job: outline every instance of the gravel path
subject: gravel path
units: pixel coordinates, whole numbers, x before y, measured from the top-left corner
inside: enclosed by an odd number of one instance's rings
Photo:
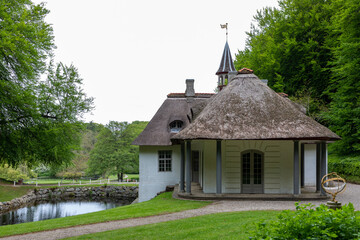
[[[295,209],[294,205],[295,201],[215,201],[215,202],[203,208],[184,211],[176,213],[140,218],[115,221],[110,222],[93,224],[75,227],[54,230],[28,234],[10,237],[2,238],[2,240],[26,239],[29,240],[45,240],[58,239],[75,236],[98,232],[137,226],[149,224],[169,221],[186,218],[209,214],[225,212],[245,211],[254,210],[274,210]],[[345,192],[338,196],[336,199],[344,204],[351,202],[353,203],[356,210],[360,211],[360,185],[348,184]],[[308,201],[315,205],[327,202],[322,200],[318,200],[316,201]],[[303,203],[308,203],[304,201]]]

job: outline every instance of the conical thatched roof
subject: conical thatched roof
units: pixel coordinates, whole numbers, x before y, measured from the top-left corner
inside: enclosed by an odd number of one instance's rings
[[[324,140],[329,141],[341,139],[336,134],[307,116],[300,111],[289,99],[281,97],[260,80],[253,74],[238,74],[226,87],[210,100],[208,104],[194,121],[176,135],[172,137],[173,140],[196,139],[215,139],[232,140],[279,139],[316,140]]]

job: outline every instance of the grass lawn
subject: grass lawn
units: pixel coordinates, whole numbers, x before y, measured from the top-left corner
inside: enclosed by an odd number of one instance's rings
[[[66,185],[62,185],[59,187],[58,185],[40,186],[36,187],[32,186],[29,186],[27,187],[40,189],[43,188],[60,188],[67,187],[65,188],[76,187],[95,187],[112,186],[136,186],[138,187],[139,185],[135,183],[118,183],[120,184],[114,183],[116,184],[111,183],[109,184],[91,184],[73,185],[72,184]]]
[[[147,239],[171,239],[173,240],[180,239],[248,239],[253,235],[250,233],[256,229],[255,223],[273,220],[277,220],[277,215],[282,211],[245,211],[243,212],[239,212],[221,213],[201,216],[173,221],[128,228],[121,229],[84,235],[66,239],[94,239],[98,240],[103,239],[125,239],[130,240],[134,239],[138,240]],[[359,211],[355,213],[359,216],[360,212]]]
[[[60,181],[60,184],[79,184],[80,182],[81,181],[81,184],[86,184],[90,183],[90,181],[91,180],[80,180],[64,179],[32,179],[28,180],[25,180],[24,183],[29,184],[36,184],[36,182],[39,184],[52,184],[54,185],[59,183]],[[96,179],[98,180],[92,180],[91,182],[93,183],[99,183],[100,181],[100,179]],[[108,179],[101,179],[102,183],[107,183]],[[112,180],[114,179],[109,179]]]
[[[125,173],[124,176],[124,180],[129,179],[139,179],[139,174],[129,174]],[[109,176],[110,180],[117,180],[117,175],[111,175]],[[127,177],[128,178],[125,178],[125,174]]]
[[[24,183],[29,184],[36,184],[36,181],[39,184],[58,184],[60,182],[62,184],[79,183],[78,181],[74,181],[69,179],[37,179],[30,179],[28,180],[24,180]],[[84,181],[83,179],[82,183],[89,182],[89,180]]]
[[[139,174],[125,174],[129,177],[126,178],[133,179],[139,179]]]
[[[12,200],[12,199],[20,197],[26,194],[29,190],[35,188],[31,186],[15,186],[15,187],[11,185],[0,185],[0,202],[4,202]]]
[[[68,239],[138,239],[191,239],[249,239],[250,235],[248,231],[255,230],[255,223],[256,223],[262,220],[274,220],[280,212],[278,211],[247,211],[243,212],[237,212],[213,214],[167,222],[128,228],[110,231],[70,238]]]
[[[172,192],[168,192],[158,196],[152,200],[135,204],[124,206],[102,211],[80,215],[48,220],[13,225],[1,226],[0,229],[0,237],[18,234],[22,234],[27,233],[47,230],[87,224],[117,220],[132,218],[149,216],[181,211],[186,210],[199,208],[207,205],[211,202],[200,201],[180,200],[172,198]]]
[[[44,179],[38,178],[40,179],[34,179],[24,180],[24,183],[29,184],[36,184],[36,182],[39,184],[58,184],[59,182],[62,184],[79,184],[79,180],[65,179],[58,179],[54,178]],[[127,175],[129,179],[139,179],[139,174],[125,174]],[[99,179],[90,181],[94,183],[99,183],[101,179],[102,183],[106,183],[108,181],[107,177],[106,179],[102,178],[99,178]],[[117,180],[117,176],[116,175],[112,175],[109,177],[110,181],[114,181]],[[83,184],[87,184],[91,182],[89,181],[91,180],[86,180],[82,179],[81,182]]]

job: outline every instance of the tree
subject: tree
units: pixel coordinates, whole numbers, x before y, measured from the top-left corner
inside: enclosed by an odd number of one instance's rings
[[[305,103],[309,115],[327,126],[342,138],[333,145],[337,153],[343,155],[360,154],[360,74],[358,70],[360,65],[360,0],[349,1],[343,0],[281,0],[279,3],[280,9],[265,8],[254,17],[256,23],[248,34],[247,44],[244,51],[239,51],[234,65],[238,68],[247,67],[253,68],[258,76],[269,80],[269,86],[278,91],[284,91],[297,101]]]
[[[332,44],[334,51],[334,60],[331,62],[332,66],[332,85],[329,86],[328,90],[332,100],[330,106],[329,112],[325,114],[331,129],[342,137],[341,141],[336,142],[335,147],[338,153],[343,155],[356,154],[360,154],[360,74],[359,70],[360,64],[360,0],[355,0],[351,1],[339,0],[335,2],[334,7],[338,9],[338,13],[333,16],[331,29],[334,37]]]
[[[102,124],[98,124],[91,122],[85,124],[86,128],[81,133],[81,146],[79,150],[75,150],[75,156],[69,165],[64,164],[64,166],[56,168],[54,172],[57,177],[71,178],[76,179],[80,177],[84,176],[88,168],[88,162],[90,157],[90,153],[94,147],[96,142],[96,138],[99,133],[104,127]]]
[[[125,135],[127,139],[126,139],[128,151],[130,155],[132,163],[130,171],[130,173],[139,173],[139,147],[131,144],[140,133],[144,130],[148,123],[147,121],[134,121],[127,127]]]
[[[82,114],[91,110],[93,99],[86,96],[81,87],[82,81],[75,66],[66,66],[61,63],[54,65],[52,61],[52,51],[55,47],[52,27],[43,20],[48,12],[43,4],[35,5],[30,0],[21,0],[17,1],[3,0],[0,6],[0,126],[0,163],[15,166],[24,161],[30,165],[35,163],[58,164],[65,162],[70,162],[73,156],[73,150],[78,147],[80,139],[79,132],[83,125],[77,120]],[[47,79],[41,82],[40,78],[43,73],[47,73]]]
[[[321,99],[328,102],[328,98],[325,92],[329,83],[331,72],[328,67],[328,61],[332,58],[332,54],[326,43],[328,32],[329,23],[334,10],[331,6],[332,1],[322,0],[283,0],[279,2],[280,9],[269,8],[265,8],[257,13],[254,18],[256,25],[252,25],[251,30],[248,34],[247,44],[245,50],[238,53],[235,62],[235,66],[239,69],[243,67],[253,68],[258,76],[269,80],[269,86],[276,91],[284,91],[290,95],[296,95],[298,91],[303,91],[311,88],[313,93],[311,97]]]
[[[108,176],[115,173],[118,177],[118,180],[122,180],[124,172],[138,172],[138,150],[137,146],[132,146],[131,143],[146,126],[147,122],[142,122],[136,121],[130,124],[126,122],[119,122],[111,121],[105,128],[101,130],[97,138],[97,141],[94,148],[90,153],[89,168],[89,174],[99,174],[104,176]]]

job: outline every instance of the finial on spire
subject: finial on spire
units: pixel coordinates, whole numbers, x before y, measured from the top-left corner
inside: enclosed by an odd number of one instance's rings
[[[226,41],[228,41],[228,23],[224,24],[220,24],[220,25],[222,29],[225,28],[226,28]]]

